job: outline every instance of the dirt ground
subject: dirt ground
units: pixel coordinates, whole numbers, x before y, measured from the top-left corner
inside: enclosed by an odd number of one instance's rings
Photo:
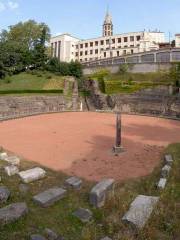
[[[164,148],[170,143],[180,142],[180,122],[176,121],[142,116],[122,115],[122,140],[125,151],[118,157],[113,155],[111,151],[115,140],[115,115],[102,113],[60,113],[54,114],[36,116],[2,122],[0,122],[0,145],[6,149],[28,160],[33,161],[57,171],[61,171],[69,175],[75,175],[83,178],[87,180],[97,181],[106,177],[112,177],[119,181],[146,175],[150,174],[159,163]]]

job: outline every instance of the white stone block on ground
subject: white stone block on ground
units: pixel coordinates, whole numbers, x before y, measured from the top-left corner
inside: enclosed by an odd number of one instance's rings
[[[84,223],[89,222],[92,218],[92,212],[88,209],[80,208],[76,210],[73,214],[75,216],[82,222]]]
[[[20,163],[20,159],[16,156],[10,156],[4,159],[4,160],[10,164],[13,165],[19,165]]]
[[[168,165],[172,165],[173,161],[172,155],[168,154],[169,155],[165,155],[165,163]]]
[[[0,160],[5,160],[8,156],[6,152],[2,152],[4,153],[0,153]]]
[[[93,187],[90,193],[90,204],[91,204],[95,207],[99,208],[103,206],[104,206],[107,194],[112,191],[113,191],[114,187],[114,179],[105,179],[101,181],[98,184]]]
[[[19,172],[19,175],[22,180],[24,183],[28,183],[44,178],[46,174],[46,171],[44,169],[37,167],[35,168],[24,171]]]
[[[43,236],[38,234],[34,234],[30,236],[30,240],[48,240]]]
[[[26,203],[16,203],[12,204],[0,209],[0,225],[4,225],[11,222],[18,220],[18,219],[26,214],[27,214],[28,210]]]
[[[16,166],[10,165],[12,166],[7,166],[4,168],[6,173],[8,176],[12,176],[19,173],[19,170],[17,166]]]
[[[34,202],[38,203],[39,205],[43,207],[47,207],[52,205],[56,202],[64,197],[67,191],[61,188],[54,187],[54,188],[49,189],[43,192],[38,194],[33,197]]]
[[[156,186],[160,189],[164,189],[166,185],[167,181],[167,179],[165,178],[161,178],[159,181],[158,185]]]
[[[65,182],[66,185],[74,188],[75,189],[80,189],[82,184],[82,180],[77,177],[72,177],[68,178]]]
[[[170,173],[171,169],[171,166],[167,165],[166,165],[162,168],[161,172],[161,176],[164,178],[168,177]]]
[[[129,211],[123,216],[122,220],[127,223],[129,223],[136,227],[137,228],[142,229],[145,225],[150,217],[153,210],[158,202],[159,198],[160,197],[158,197],[140,195],[138,196],[137,196],[135,200],[131,203]]]

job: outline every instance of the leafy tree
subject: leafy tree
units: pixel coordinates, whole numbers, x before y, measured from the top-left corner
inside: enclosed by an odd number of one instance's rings
[[[169,75],[170,80],[174,81],[175,85],[178,87],[180,87],[180,63],[177,63],[173,64],[170,70]]]

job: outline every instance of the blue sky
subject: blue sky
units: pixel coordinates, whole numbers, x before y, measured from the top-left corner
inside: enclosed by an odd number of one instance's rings
[[[104,0],[0,0],[0,29],[6,29],[9,25],[13,25],[20,21],[24,21],[29,19],[33,19],[39,22],[44,22],[48,24],[53,35],[66,32],[83,39],[101,36],[102,32],[102,24],[108,4],[109,6],[110,12],[113,18],[114,28],[114,33],[122,33],[134,31],[140,31],[146,29],[151,29],[152,30],[157,29],[166,32],[167,37],[170,30],[172,37],[176,33],[180,33],[180,0]]]

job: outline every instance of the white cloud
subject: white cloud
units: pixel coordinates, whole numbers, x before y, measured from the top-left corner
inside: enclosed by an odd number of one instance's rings
[[[0,12],[4,11],[5,9],[6,11],[6,7],[4,3],[2,2],[0,2]]]
[[[9,9],[13,10],[18,8],[19,6],[20,5],[16,2],[12,1],[8,1],[7,6],[8,4]]]

